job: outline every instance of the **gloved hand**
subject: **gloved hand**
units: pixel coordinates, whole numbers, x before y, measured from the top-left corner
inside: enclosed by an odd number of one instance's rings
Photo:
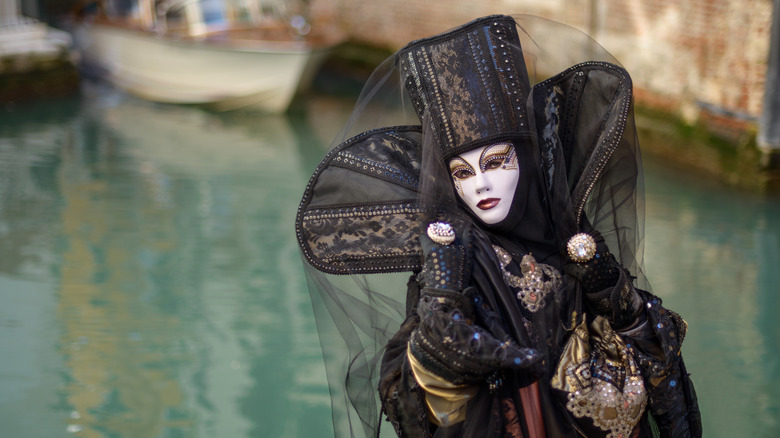
[[[587,233],[581,233],[572,237],[566,251],[567,255],[564,265],[564,272],[579,280],[582,290],[587,294],[597,292],[616,285],[620,275],[618,263],[611,254],[601,234],[595,229]],[[587,250],[578,249],[583,245],[588,245],[579,243],[571,244],[573,239],[585,239],[584,234],[592,238],[595,250],[590,255]],[[572,245],[578,246],[572,250]]]
[[[535,350],[519,347],[511,338],[499,339],[476,323],[474,306],[482,303],[475,288],[469,287],[471,272],[470,228],[459,232],[450,243],[434,236],[440,242],[434,242],[430,235],[421,235],[420,240],[425,256],[423,267],[418,276],[421,287],[420,298],[416,309],[421,321],[410,337],[409,350],[418,362],[429,371],[454,384],[472,383],[487,379],[497,371],[510,368],[525,368],[534,374],[540,372],[535,368],[542,358]]]
[[[472,263],[471,259],[470,240],[470,230],[464,230],[459,233],[455,232],[451,225],[441,222],[429,224],[428,232],[419,237],[424,256],[424,261],[422,269],[418,277],[422,289],[437,289],[458,292],[464,289],[470,280],[471,268]],[[438,240],[438,243],[433,241],[432,237]]]
[[[585,303],[589,310],[597,315],[605,316],[610,322],[614,329],[619,330],[630,326],[640,314],[642,309],[642,301],[631,282],[630,276],[609,251],[604,239],[598,231],[590,227],[589,231],[572,237],[566,251],[567,255],[563,269],[565,273],[577,279],[583,292]],[[583,234],[589,235],[592,239],[592,245],[572,241],[587,239]],[[590,251],[584,250],[583,246],[589,247]]]

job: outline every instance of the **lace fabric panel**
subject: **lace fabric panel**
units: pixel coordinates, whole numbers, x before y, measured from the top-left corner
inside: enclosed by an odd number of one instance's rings
[[[417,237],[421,231],[419,227],[412,225],[420,222],[419,218],[421,211],[413,203],[404,203],[396,205],[351,207],[334,209],[314,209],[304,214],[302,219],[304,244],[311,250],[310,263],[325,272],[334,273],[379,272],[390,272],[412,270],[419,265],[420,252]],[[398,242],[394,245],[388,245],[388,241]]]
[[[419,126],[387,128],[368,132],[352,138],[333,150],[321,162],[307,186],[298,214],[296,225],[299,244],[307,261],[316,268],[326,273],[343,274],[410,271],[420,268],[421,250],[417,237],[421,231],[423,210],[417,201],[417,189],[419,178]],[[344,181],[350,181],[350,187],[344,187]]]

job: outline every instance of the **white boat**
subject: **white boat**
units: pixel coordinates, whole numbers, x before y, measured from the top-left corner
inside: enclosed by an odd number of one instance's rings
[[[84,65],[99,69],[111,83],[135,95],[157,102],[185,104],[210,104],[220,110],[250,107],[276,113],[285,111],[296,94],[307,87],[329,51],[339,40],[335,35],[317,35],[300,15],[286,15],[279,12],[280,5],[264,6],[257,0],[161,0],[114,1],[106,0],[98,3],[100,10],[89,18],[81,20],[82,25],[75,35]],[[120,11],[119,4],[130,5]]]

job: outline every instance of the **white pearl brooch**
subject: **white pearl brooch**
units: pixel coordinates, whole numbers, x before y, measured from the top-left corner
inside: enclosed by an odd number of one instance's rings
[[[596,253],[596,244],[593,237],[586,233],[578,233],[569,239],[567,246],[568,255],[574,262],[583,263],[590,261]]]
[[[455,232],[452,226],[445,222],[434,222],[429,224],[427,231],[428,237],[434,242],[441,245],[450,245],[455,239]]]

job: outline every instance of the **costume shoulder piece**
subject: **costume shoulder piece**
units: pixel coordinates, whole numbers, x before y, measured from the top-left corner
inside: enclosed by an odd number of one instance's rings
[[[307,261],[320,271],[337,274],[396,272],[419,269],[422,252],[418,240],[421,209],[417,200],[417,192],[420,169],[420,126],[396,126],[365,132],[344,142],[328,153],[315,171],[306,188],[296,218],[296,232],[299,245]]]
[[[635,143],[635,133],[631,114],[633,93],[631,77],[622,67],[606,62],[588,62],[575,65],[533,87],[532,96],[544,179],[547,193],[555,194],[550,199],[552,212],[559,218],[559,232],[566,238],[578,230],[583,216],[589,218],[597,228],[607,222],[603,218],[620,216],[633,222],[636,215],[618,211],[623,208],[633,211],[636,207],[632,201],[635,195],[639,153]],[[623,246],[614,244],[616,252]],[[605,234],[615,236],[608,228]]]

